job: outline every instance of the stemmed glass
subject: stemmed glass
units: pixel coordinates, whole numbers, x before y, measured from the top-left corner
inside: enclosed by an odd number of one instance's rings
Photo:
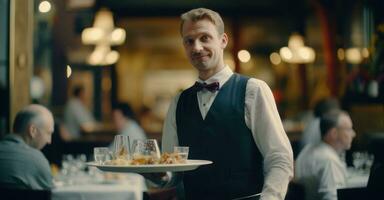
[[[160,151],[156,140],[154,139],[147,139],[143,140],[134,140],[133,144],[132,145],[132,150],[133,156],[132,154],[134,164],[154,164],[158,161],[160,160],[161,154],[160,156]]]
[[[116,159],[120,159],[129,160],[130,158],[130,146],[129,137],[125,135],[116,135],[114,139],[114,155]]]

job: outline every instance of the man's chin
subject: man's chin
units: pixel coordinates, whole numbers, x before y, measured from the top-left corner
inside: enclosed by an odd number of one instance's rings
[[[207,70],[211,67],[208,66],[204,63],[195,63],[194,66],[196,69],[201,70]]]

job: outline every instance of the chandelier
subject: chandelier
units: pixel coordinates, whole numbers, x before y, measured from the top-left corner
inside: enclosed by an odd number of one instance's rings
[[[116,63],[119,58],[119,54],[116,50],[111,50],[111,46],[119,45],[123,44],[125,40],[126,34],[125,30],[121,28],[115,28],[112,13],[107,9],[103,8],[97,12],[95,18],[94,22],[93,27],[85,28],[82,32],[81,38],[83,44],[88,45],[95,45],[93,52],[89,55],[87,59],[87,63],[91,65],[110,65]]]
[[[304,40],[302,36],[296,33],[293,33],[290,37],[288,43],[288,47],[282,47],[279,52],[282,59],[284,61],[288,63],[299,64],[305,64],[314,62],[315,58],[315,51],[311,48],[307,46],[304,45]]]

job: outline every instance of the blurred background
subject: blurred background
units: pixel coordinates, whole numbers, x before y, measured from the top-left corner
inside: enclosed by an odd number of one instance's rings
[[[156,138],[161,142],[162,124],[172,97],[180,91],[192,85],[196,79],[196,74],[185,55],[180,36],[179,15],[193,8],[205,7],[218,11],[224,19],[229,39],[229,45],[225,51],[225,61],[236,72],[263,80],[271,87],[285,128],[296,153],[303,129],[316,103],[325,97],[336,97],[351,115],[357,134],[352,150],[367,150],[372,138],[384,137],[384,13],[384,0],[270,0],[266,1],[230,0],[155,0],[127,1],[119,0],[0,0],[0,88],[1,102],[0,129],[1,135],[9,132],[15,114],[21,107],[32,102],[43,104],[53,111],[57,125],[57,137],[51,146],[63,146],[59,153],[92,153],[92,147],[110,143],[117,132],[113,122],[113,106],[121,102],[130,104],[138,122],[148,138]],[[84,90],[84,104],[98,124],[88,131],[83,130],[79,138],[71,138],[65,123],[65,108],[73,93],[73,89],[80,85]]]

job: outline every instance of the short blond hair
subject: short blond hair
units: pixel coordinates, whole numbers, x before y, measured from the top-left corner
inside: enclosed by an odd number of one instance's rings
[[[217,30],[220,35],[224,33],[224,24],[222,19],[220,15],[216,12],[212,10],[205,8],[196,8],[198,9],[193,9],[187,12],[182,14],[181,17],[180,33],[182,33],[183,24],[187,21],[190,21],[195,22],[200,20],[207,19],[210,21],[215,25]]]

